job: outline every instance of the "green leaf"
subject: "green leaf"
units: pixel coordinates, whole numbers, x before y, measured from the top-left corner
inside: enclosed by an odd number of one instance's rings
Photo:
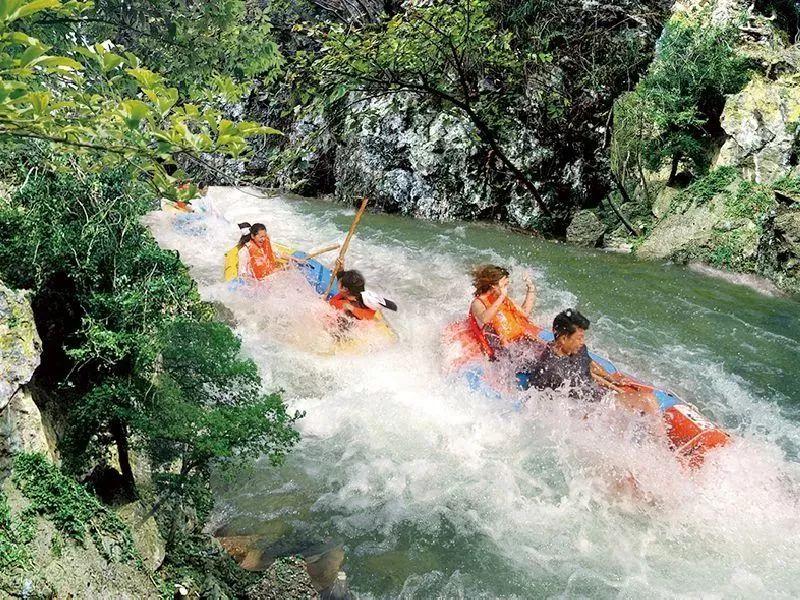
[[[79,71],[83,70],[83,65],[71,58],[60,56],[44,56],[46,57],[41,57],[35,61],[34,65],[60,70],[66,70]]]
[[[121,102],[120,111],[127,126],[132,129],[138,129],[141,121],[147,117],[150,111],[150,107],[145,103],[139,100],[132,99]]]

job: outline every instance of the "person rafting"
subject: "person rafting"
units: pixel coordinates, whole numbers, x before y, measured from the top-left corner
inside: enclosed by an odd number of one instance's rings
[[[225,270],[224,275],[226,282],[238,278],[244,280],[259,280],[263,279],[278,269],[278,264],[274,254],[268,234],[264,225],[260,223],[251,224],[247,223],[239,223],[241,237],[237,244],[228,251],[225,256]]]
[[[475,289],[469,312],[469,323],[488,356],[493,359],[508,355],[512,349],[514,355],[528,353],[531,348],[538,348],[541,343],[537,338],[538,329],[530,323],[529,316],[536,301],[536,290],[530,278],[525,274],[526,294],[521,307],[508,297],[509,271],[502,267],[494,265],[482,265],[475,268],[472,273],[473,283]]]
[[[655,413],[658,409],[657,403],[645,394],[631,389],[636,383],[619,373],[609,373],[596,361],[592,359],[585,344],[585,333],[589,328],[591,322],[577,310],[570,308],[558,314],[554,319],[552,327],[554,340],[546,345],[541,353],[525,372],[525,387],[535,387],[539,389],[558,389],[565,385],[569,386],[569,397],[589,402],[599,402],[609,391],[616,392],[617,398],[625,405],[633,410],[648,413]]]
[[[377,312],[377,307],[370,307],[364,301],[363,296],[365,293],[365,278],[358,270],[346,270],[339,273],[337,277],[339,288],[339,292],[329,299],[329,304],[345,313],[349,317],[356,320],[371,320],[375,319]]]

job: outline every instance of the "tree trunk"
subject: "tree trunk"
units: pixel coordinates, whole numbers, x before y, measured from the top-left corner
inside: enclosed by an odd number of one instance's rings
[[[607,198],[609,204],[616,215],[632,235],[638,238],[641,234],[624,216],[609,195]],[[613,182],[626,202],[631,202],[631,199],[627,191],[612,169],[609,169]]]
[[[533,197],[542,212],[546,215],[551,216],[551,211],[547,206],[541,194],[530,179],[518,168],[508,156],[497,141],[497,138],[489,126],[473,111],[469,107],[461,106],[478,130],[481,137],[492,149],[507,170],[511,172],[517,180]]]
[[[681,153],[675,152],[677,153],[673,154],[670,172],[669,177],[667,183],[668,186],[673,186],[677,175],[679,164],[682,157]]]
[[[111,421],[111,433],[115,440],[122,477],[128,492],[135,495],[135,481],[130,461],[129,450],[126,427],[117,417]]]

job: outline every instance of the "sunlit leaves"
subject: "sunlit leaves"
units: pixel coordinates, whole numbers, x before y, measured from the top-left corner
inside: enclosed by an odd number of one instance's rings
[[[95,43],[69,49],[60,55],[52,54],[52,49],[27,33],[8,28],[28,16],[51,8],[68,14],[86,7],[81,3],[61,3],[56,0],[0,0],[0,139],[12,136],[41,139],[69,146],[75,159],[87,154],[86,168],[104,169],[116,159],[137,163],[140,169],[150,173],[157,185],[174,183],[165,174],[166,165],[177,166],[177,157],[182,154],[216,153],[237,157],[248,153],[247,136],[279,133],[256,123],[224,121],[224,131],[219,130],[220,114],[211,102],[203,101],[181,106],[178,89],[169,85],[164,76],[143,66],[137,57],[129,52],[116,49],[112,42]],[[231,98],[239,96],[243,89],[229,78],[226,83]],[[178,195],[174,187],[162,190],[169,198]],[[97,153],[105,153],[101,160]]]

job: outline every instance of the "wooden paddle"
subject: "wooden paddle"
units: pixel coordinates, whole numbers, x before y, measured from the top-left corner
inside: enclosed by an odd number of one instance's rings
[[[334,266],[332,270],[331,278],[322,298],[326,298],[332,288],[337,275],[344,268],[344,257],[349,247],[350,242],[355,233],[358,223],[359,223],[368,203],[368,197],[365,196],[352,222],[347,235],[342,245]]]

